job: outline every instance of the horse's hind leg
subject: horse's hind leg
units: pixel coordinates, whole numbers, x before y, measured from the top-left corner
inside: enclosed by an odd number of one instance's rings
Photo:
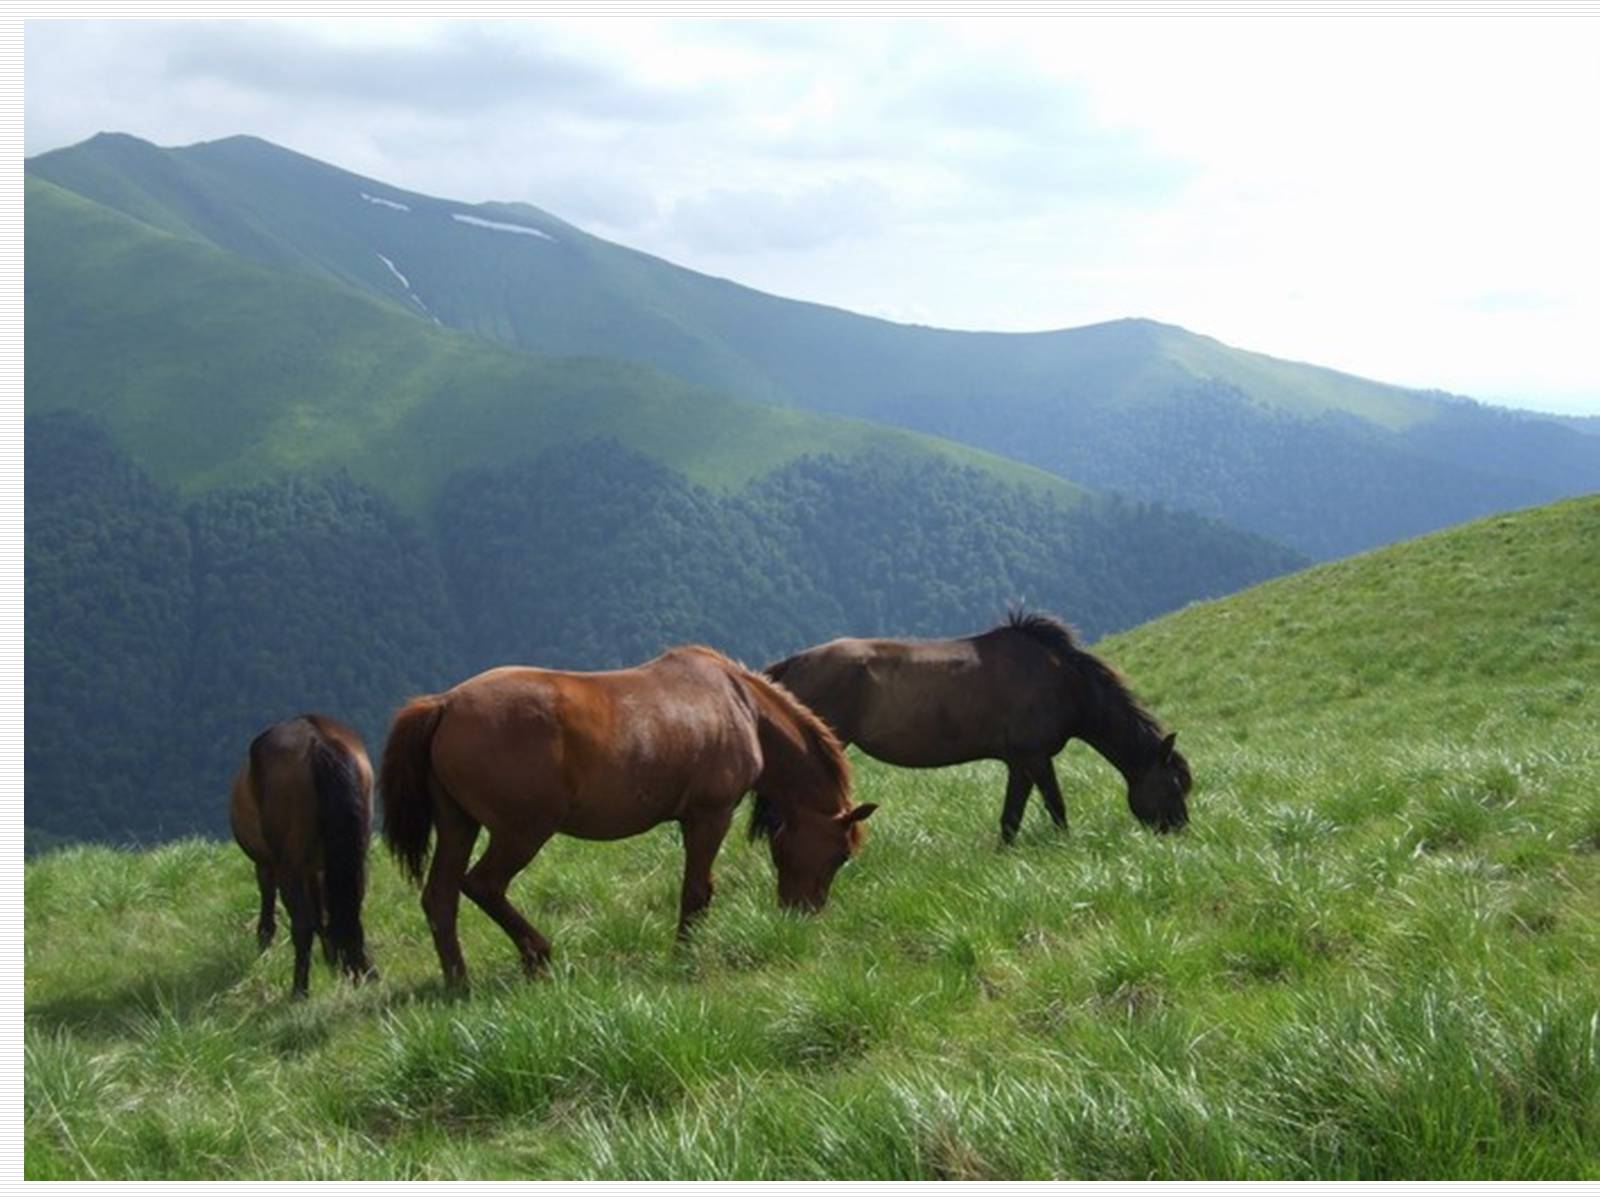
[[[457,933],[458,906],[466,869],[480,826],[448,798],[435,795],[436,844],[432,861],[422,893],[421,903],[430,927],[447,986],[466,987],[467,975]]]
[[[1064,802],[1053,768],[1053,760],[1047,757],[1028,761],[1027,766],[1029,773],[1038,786],[1047,810],[1055,824],[1062,829],[1066,829],[1068,824]]]
[[[329,924],[325,872],[319,869],[315,874],[313,888],[316,902],[318,939],[322,952],[324,961],[331,967],[336,965],[336,953],[329,939]]]
[[[312,892],[314,884],[303,871],[292,871],[284,882],[283,895],[289,912],[295,959],[292,992],[292,999],[304,999],[308,994],[312,945],[317,929],[317,901]]]
[[[554,829],[528,831],[491,831],[490,840],[483,854],[466,874],[461,888],[478,906],[500,926],[517,947],[525,973],[531,976],[540,972],[548,961],[552,948],[551,943],[509,902],[506,893],[512,879],[528,865],[552,834]]]
[[[1001,817],[1001,840],[1006,844],[1013,843],[1023,817],[1028,796],[1033,786],[1033,780],[1030,774],[1018,764],[1008,763],[1008,778],[1005,799]]]
[[[277,892],[275,875],[271,862],[258,862],[256,866],[256,875],[260,896],[260,906],[257,928],[258,945],[263,952],[269,947],[275,936],[276,928],[276,904]]]

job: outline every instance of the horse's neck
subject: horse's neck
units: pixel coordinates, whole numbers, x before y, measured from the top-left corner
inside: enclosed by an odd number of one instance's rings
[[[757,701],[757,731],[764,761],[761,775],[756,780],[755,787],[771,796],[785,810],[796,807],[830,811],[835,800],[827,768],[816,756],[805,729],[796,717],[786,711],[772,698],[762,694]]]
[[[796,804],[804,805],[808,799],[817,793],[816,778],[820,773],[806,752],[803,733],[789,722],[764,713],[759,721],[758,735],[761,746],[763,762],[762,772],[756,782],[756,787],[769,794],[786,809]]]
[[[1154,759],[1160,744],[1160,736],[1133,712],[1108,707],[1087,715],[1077,735],[1116,768],[1130,784]]]

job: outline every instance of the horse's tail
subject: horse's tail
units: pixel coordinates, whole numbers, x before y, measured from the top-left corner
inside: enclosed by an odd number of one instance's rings
[[[422,883],[434,820],[431,790],[431,741],[444,710],[443,696],[427,695],[412,699],[396,713],[383,753],[380,780],[384,814],[383,839],[407,878],[420,887]]]
[[[330,954],[353,976],[370,971],[360,913],[366,885],[366,858],[370,835],[370,806],[356,757],[348,748],[319,734],[312,742],[310,753],[311,772],[317,801],[317,824],[323,848],[324,895],[327,913],[327,943]]]

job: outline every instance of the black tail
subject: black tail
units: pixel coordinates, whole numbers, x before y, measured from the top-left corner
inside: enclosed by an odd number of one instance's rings
[[[327,942],[332,955],[353,977],[370,972],[360,912],[366,886],[366,859],[371,830],[370,804],[362,789],[359,769],[353,757],[341,747],[318,736],[311,746],[311,768],[318,804],[318,826],[323,849],[324,891],[327,910]]]

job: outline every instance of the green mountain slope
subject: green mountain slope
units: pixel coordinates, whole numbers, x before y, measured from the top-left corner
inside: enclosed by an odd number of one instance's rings
[[[459,464],[501,464],[576,438],[611,435],[706,484],[740,484],[808,453],[936,455],[1076,502],[1082,490],[1046,473],[976,451],[902,431],[739,403],[652,370],[613,362],[542,359],[501,349],[441,328],[416,323],[346,286],[259,266],[182,234],[167,234],[32,177],[25,193],[30,414],[68,408],[94,416],[156,480],[189,491],[268,480],[285,471],[341,469],[415,510]]]
[[[1271,536],[1316,556],[1333,556],[1489,512],[1600,488],[1600,444],[1550,422],[1235,349],[1171,326],[1135,320],[1036,334],[967,333],[893,324],[822,306],[779,299],[594,238],[533,207],[517,204],[462,205],[397,189],[243,136],[168,151],[120,134],[103,136],[29,161],[28,171],[171,231],[198,237],[258,261],[337,280],[387,299],[421,323],[437,322],[542,353],[595,355],[652,364],[691,381],[756,401],[890,422],[984,447],[1082,482],[1184,507]]]
[[[1401,719],[1466,759],[1500,750],[1510,737],[1543,745],[1552,761],[1590,741],[1580,730],[1600,713],[1600,496],[1550,506],[1504,514],[1449,531],[1315,568],[1164,618],[1105,644],[1138,678],[1156,680],[1155,695],[1189,696],[1180,719],[1243,743],[1262,736],[1278,747],[1316,743],[1331,751],[1338,738],[1379,742],[1388,723]]]
[[[47,835],[143,840],[222,827],[222,797],[240,749],[265,724],[306,708],[337,712],[377,741],[395,704],[501,661],[598,668],[642,660],[679,641],[709,641],[757,663],[842,632],[934,633],[991,621],[1020,597],[1067,612],[1090,633],[1116,628],[1300,565],[1293,552],[1191,515],[1096,496],[1044,472],[903,430],[737,402],[648,368],[594,359],[544,359],[423,322],[342,282],[253,263],[185,232],[166,232],[31,178],[26,211],[28,826]]]
[[[681,849],[670,835],[606,844],[552,841],[511,893],[557,948],[551,978],[526,983],[499,928],[465,905],[461,931],[476,990],[447,997],[414,893],[380,854],[365,914],[382,982],[352,990],[318,967],[308,1004],[288,1005],[288,948],[253,952],[254,877],[235,848],[192,840],[144,854],[70,848],[26,867],[25,1139],[28,1176],[795,1178],[1593,1178],[1600,1173],[1600,806],[1593,784],[1600,757],[1600,498],[1491,519],[1310,571],[1166,617],[1098,644],[1185,743],[1196,781],[1186,833],[1156,839],[1131,820],[1113,771],[1079,746],[1059,760],[1073,828],[1062,836],[1034,811],[1013,850],[994,849],[1003,771],[987,765],[918,773],[858,762],[856,798],[881,804],[865,847],[814,920],[779,913],[765,850],[733,838],[722,850],[717,898],[687,946],[671,946]]]

